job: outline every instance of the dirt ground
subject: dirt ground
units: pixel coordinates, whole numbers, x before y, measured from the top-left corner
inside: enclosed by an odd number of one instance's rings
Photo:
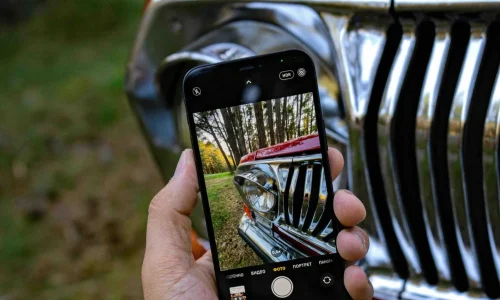
[[[241,218],[244,212],[243,207],[243,202],[234,185],[232,175],[220,178],[207,179],[206,183],[211,210],[214,229],[218,251],[221,270],[225,270],[245,267],[263,264],[263,262],[258,256],[241,238],[238,234],[237,229]]]

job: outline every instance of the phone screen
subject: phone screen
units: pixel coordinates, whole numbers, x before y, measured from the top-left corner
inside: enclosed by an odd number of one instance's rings
[[[220,299],[301,299],[313,297],[317,299],[344,299],[345,291],[342,284],[343,262],[336,252],[335,239],[340,227],[333,213],[333,195],[330,172],[326,157],[327,149],[318,97],[314,65],[303,52],[291,51],[283,53],[202,68],[188,74],[185,83],[186,102],[201,189],[210,235]],[[241,65],[261,66],[249,72],[241,72]],[[226,76],[236,70],[238,75]]]

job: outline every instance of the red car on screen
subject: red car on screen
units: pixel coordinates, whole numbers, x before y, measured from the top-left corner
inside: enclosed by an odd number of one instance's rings
[[[319,135],[316,133],[258,150],[243,156],[234,176],[234,182],[244,202],[240,224],[238,230],[240,235],[265,262],[278,262],[298,258],[329,254],[336,252],[332,223],[333,216],[331,206],[334,196],[328,194],[323,166]]]

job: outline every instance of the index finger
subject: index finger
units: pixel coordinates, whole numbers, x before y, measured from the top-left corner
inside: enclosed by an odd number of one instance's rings
[[[343,156],[340,151],[334,148],[330,147],[328,149],[328,155],[331,173],[332,179],[334,181],[341,172],[344,166],[344,160]]]

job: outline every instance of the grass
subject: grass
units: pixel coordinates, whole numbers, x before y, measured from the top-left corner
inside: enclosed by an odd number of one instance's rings
[[[234,175],[230,172],[223,172],[225,173],[210,174],[204,175],[205,179],[213,179],[226,177]]]
[[[47,1],[32,19],[16,27],[3,27],[0,31],[0,103],[2,103],[0,133],[0,298],[17,299],[33,298],[42,299],[108,299],[141,298],[140,268],[144,244],[145,225],[148,202],[162,184],[124,96],[123,85],[125,66],[140,20],[143,0],[73,1]]]
[[[206,181],[207,190],[207,194],[210,202],[210,208],[212,216],[212,221],[214,229],[217,232],[221,231],[225,223],[230,219],[231,215],[231,208],[228,204],[228,200],[239,196],[235,188],[231,177],[223,176],[215,176],[210,179]]]
[[[244,212],[242,199],[234,186],[231,174],[207,179],[206,181],[207,191],[217,247],[219,256],[220,266],[222,270],[258,265],[264,263],[256,254],[241,238],[238,234],[237,229],[241,218]]]

